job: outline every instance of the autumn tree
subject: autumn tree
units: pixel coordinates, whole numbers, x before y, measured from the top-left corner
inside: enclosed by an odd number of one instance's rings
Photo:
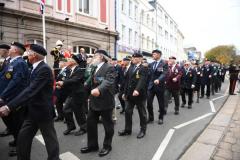
[[[215,47],[211,49],[205,53],[205,57],[212,61],[214,61],[218,62],[222,64],[228,64],[233,60],[236,58],[238,59],[238,57],[236,55],[236,50],[235,46],[231,45],[222,45]]]

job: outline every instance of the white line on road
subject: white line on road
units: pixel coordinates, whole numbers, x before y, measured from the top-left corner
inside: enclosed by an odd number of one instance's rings
[[[172,128],[176,129],[179,129],[193,123],[205,118],[212,115],[214,113],[208,113],[206,114],[205,114],[201,116],[187,122],[181,124]]]
[[[45,145],[45,143],[43,138],[41,134],[34,137],[39,141],[44,145]]]
[[[174,129],[170,129],[162,142],[159,147],[152,159],[153,160],[160,160],[162,155],[171,139],[171,137],[172,137],[175,130]]]
[[[62,154],[61,153],[60,158],[62,160],[81,160],[79,158],[70,152],[66,152]]]
[[[212,99],[211,101],[209,101],[212,112],[215,113],[216,111],[215,107],[214,106]]]
[[[212,101],[214,101],[222,98],[228,95],[224,95],[219,97],[218,97],[211,100]]]

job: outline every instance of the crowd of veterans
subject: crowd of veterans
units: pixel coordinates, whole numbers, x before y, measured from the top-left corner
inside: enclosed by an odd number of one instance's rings
[[[59,145],[53,121],[66,123],[66,129],[62,134],[69,135],[72,131],[76,137],[87,133],[87,146],[80,150],[81,153],[87,153],[99,150],[98,139],[98,123],[102,123],[105,131],[105,135],[103,143],[103,147],[99,152],[99,156],[106,156],[112,149],[112,139],[114,135],[114,124],[117,120],[117,109],[121,109],[120,114],[124,114],[125,118],[125,123],[118,132],[118,136],[130,136],[132,133],[132,118],[135,106],[139,115],[140,128],[137,137],[139,139],[143,138],[147,132],[147,125],[151,125],[156,119],[159,126],[165,123],[164,118],[167,114],[168,106],[172,101],[174,104],[174,115],[180,115],[180,107],[191,109],[194,102],[199,103],[200,99],[205,97],[208,99],[213,95],[221,90],[221,86],[224,81],[227,68],[215,62],[211,62],[207,59],[201,64],[197,61],[190,61],[178,62],[176,57],[172,56],[167,60],[162,59],[162,51],[153,49],[152,54],[153,62],[148,63],[141,53],[135,53],[122,59],[120,64],[116,58],[111,58],[109,54],[104,50],[96,50],[94,54],[86,54],[83,47],[78,54],[66,55],[61,53],[62,44],[60,42],[50,53],[54,59],[54,63],[53,68],[49,67],[44,60],[47,52],[42,46],[35,44],[31,44],[26,47],[22,43],[14,42],[9,45],[3,44],[0,45],[0,55],[2,60],[0,70],[0,115],[3,121],[6,126],[6,130],[0,133],[1,137],[9,135],[13,135],[13,141],[9,142],[10,149],[9,156],[17,156],[19,160],[30,160],[32,141],[38,130],[40,130],[46,145],[48,156],[48,160],[59,160]],[[235,65],[230,65],[229,69],[230,77],[230,85],[229,94],[234,94],[235,85],[238,79],[238,70]],[[158,110],[158,117],[154,117],[156,109]],[[158,103],[153,103],[155,95]]]

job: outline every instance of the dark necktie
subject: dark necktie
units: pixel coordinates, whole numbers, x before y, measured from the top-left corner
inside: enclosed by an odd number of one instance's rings
[[[157,66],[157,61],[155,61],[153,67],[154,72],[155,71]]]

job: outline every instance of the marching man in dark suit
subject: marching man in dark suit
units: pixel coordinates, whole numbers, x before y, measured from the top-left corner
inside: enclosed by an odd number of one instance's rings
[[[149,114],[148,121],[149,123],[154,121],[153,104],[153,100],[155,95],[157,96],[159,107],[159,117],[158,124],[163,124],[163,118],[166,113],[164,106],[164,99],[165,85],[165,81],[168,70],[168,64],[162,59],[161,58],[162,52],[159,50],[153,50],[152,52],[152,56],[154,60],[155,61],[150,64],[149,63],[150,76],[150,81],[148,87],[148,95],[147,102],[148,116]]]
[[[128,70],[127,75],[125,82],[124,92],[123,97],[127,102],[127,106],[125,112],[125,128],[124,130],[119,132],[119,136],[122,136],[131,135],[132,131],[132,116],[135,105],[137,107],[140,119],[140,131],[137,136],[137,138],[142,138],[145,136],[147,127],[147,115],[146,110],[147,88],[147,68],[145,67],[141,64],[143,55],[139,53],[134,53],[132,56],[133,59],[132,62],[134,66],[130,69]]]
[[[190,62],[186,62],[184,65],[182,78],[181,79],[181,91],[182,103],[181,107],[183,108],[184,107],[186,103],[186,98],[185,96],[187,93],[188,97],[188,109],[190,109],[192,108],[193,98],[193,90],[195,87],[196,80],[197,76],[196,78],[196,73],[194,69],[190,67]]]
[[[112,118],[112,114],[114,106],[115,108],[115,103],[114,96],[116,72],[114,68],[115,67],[108,63],[110,57],[105,50],[97,50],[95,53],[92,64],[96,66],[92,76],[91,74],[92,79],[90,87],[91,88],[91,92],[89,104],[89,108],[87,120],[87,136],[88,138],[87,147],[82,148],[81,151],[83,153],[87,153],[99,150],[98,139],[98,133],[97,126],[100,115],[102,120],[105,131],[105,136],[103,144],[103,147],[99,153],[100,157],[107,155],[112,149],[112,140],[114,133],[114,124]]]
[[[67,91],[68,96],[66,100],[65,105],[63,108],[64,115],[66,122],[67,126],[67,130],[64,131],[63,135],[68,135],[71,131],[76,129],[76,128],[73,117],[73,112],[74,114],[77,122],[80,128],[79,131],[75,132],[75,136],[82,135],[87,132],[86,131],[86,117],[84,107],[85,99],[84,80],[85,68],[80,68],[81,60],[75,55],[72,56],[72,57],[68,59],[68,68],[70,69],[70,73],[69,77],[62,81],[58,81],[56,84],[57,88],[61,88],[65,90],[66,93]]]
[[[169,58],[169,63],[168,61],[169,68],[168,73],[166,77],[166,83],[165,98],[166,100],[164,101],[165,105],[165,109],[167,110],[168,106],[168,102],[167,100],[170,95],[172,95],[174,97],[175,105],[175,115],[178,115],[179,113],[179,108],[180,104],[179,99],[180,84],[182,73],[182,71],[179,65],[177,64],[176,63],[176,57],[172,56],[170,57]]]
[[[205,86],[207,86],[207,88],[206,95],[209,100],[210,96],[210,86],[212,81],[213,71],[213,67],[210,65],[210,61],[207,59],[205,59],[205,63],[201,68],[201,76],[200,74],[201,78],[201,97],[199,98],[203,98],[204,96],[205,90]]]
[[[25,50],[25,48],[23,44],[17,42],[13,42],[9,51],[10,60],[8,64],[6,65],[1,73],[0,82],[0,99],[3,103],[7,103],[20,94],[20,93],[28,84],[28,68],[27,63],[23,60],[22,56]],[[3,116],[3,120],[7,126],[10,130],[14,137],[14,141],[10,142],[8,146],[15,147],[16,147],[17,138],[22,124],[23,122],[23,108],[20,108],[17,112],[13,112],[8,115],[10,116],[4,117]],[[11,156],[15,156],[16,154],[16,150],[12,150],[9,154]]]
[[[53,120],[55,113],[53,104],[52,100],[53,88],[53,75],[51,70],[49,66],[44,62],[44,58],[47,54],[46,50],[42,46],[31,44],[28,53],[28,58],[30,63],[33,64],[33,69],[30,76],[30,84],[17,96],[10,101],[4,106],[0,108],[0,116],[5,116],[9,115],[9,113],[17,111],[21,105],[26,106],[26,117],[20,131],[17,144],[18,158],[20,160],[30,160],[30,157],[32,141],[39,128],[41,132],[46,145],[48,156],[48,160],[59,160],[59,146]]]

